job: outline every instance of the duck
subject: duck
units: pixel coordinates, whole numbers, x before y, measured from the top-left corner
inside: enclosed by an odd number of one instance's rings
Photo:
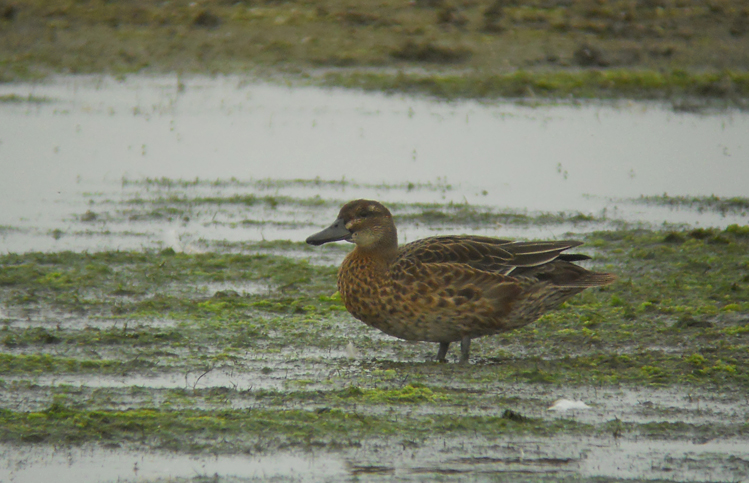
[[[439,342],[436,360],[444,363],[451,343],[460,342],[460,363],[469,363],[471,339],[519,329],[535,321],[541,316],[587,288],[600,287],[613,283],[617,278],[614,274],[593,272],[573,263],[591,259],[588,255],[563,253],[583,244],[576,240],[546,241],[515,241],[484,236],[460,235],[429,237],[399,246],[396,228],[391,211],[378,201],[359,199],[347,203],[341,208],[336,220],[327,228],[306,238],[306,243],[316,246],[331,242],[344,241],[355,244],[355,248],[347,254],[338,271],[338,291],[347,310],[356,319],[391,336],[410,341]]]

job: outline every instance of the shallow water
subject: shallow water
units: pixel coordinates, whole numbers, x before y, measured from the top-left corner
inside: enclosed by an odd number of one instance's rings
[[[225,212],[210,206],[186,223],[179,215],[170,220],[137,220],[123,212],[123,202],[133,197],[154,195],[142,186],[123,186],[123,179],[161,178],[180,179],[296,179],[349,180],[346,186],[268,184],[265,189],[245,186],[187,190],[188,194],[247,192],[342,201],[364,196],[391,202],[451,202],[490,206],[499,210],[585,213],[612,220],[716,226],[746,222],[747,214],[665,208],[631,202],[642,195],[748,196],[745,180],[749,178],[749,113],[733,112],[705,115],[674,113],[665,106],[643,103],[526,106],[506,103],[446,102],[335,90],[250,83],[238,77],[133,77],[120,81],[104,77],[63,77],[40,84],[7,84],[0,86],[0,94],[32,95],[50,102],[0,103],[0,163],[5,173],[0,179],[0,242],[5,250],[133,248],[170,245],[175,235],[199,238],[239,240],[304,239],[311,229],[329,221],[337,206]],[[544,237],[576,229],[567,225],[559,229],[499,227],[504,236]],[[110,214],[84,226],[77,219],[88,210]],[[429,183],[429,188],[392,188],[397,183]],[[401,231],[408,240],[423,236],[424,230]],[[263,221],[262,226],[230,225],[249,219]]]
[[[749,162],[749,114],[732,112],[706,115],[678,114],[656,104],[632,103],[541,106],[466,101],[453,103],[313,88],[292,88],[249,83],[238,77],[181,79],[167,76],[127,78],[64,77],[44,84],[0,85],[0,94],[45,97],[51,102],[0,105],[0,207],[0,248],[4,251],[170,248],[184,252],[242,249],[244,241],[301,240],[333,219],[341,202],[362,196],[392,203],[466,203],[514,213],[557,212],[591,214],[597,218],[589,222],[557,221],[539,225],[430,224],[413,221],[399,225],[401,241],[454,231],[509,237],[546,238],[631,223],[685,223],[695,227],[747,223],[747,213],[669,209],[635,202],[640,195],[748,196]],[[526,474],[691,481],[740,481],[749,477],[749,448],[744,439],[668,440],[662,431],[654,440],[637,434],[533,437],[497,435],[496,439],[446,435],[407,449],[402,440],[364,441],[361,448],[267,455],[192,455],[100,447],[58,448],[42,445],[0,446],[0,481],[136,481],[218,475],[225,481],[293,481],[464,480],[481,481]],[[358,337],[367,340],[351,360],[342,335],[337,346],[324,350],[298,346],[234,353],[231,363],[208,370],[178,365],[118,375],[81,373],[25,374],[3,378],[2,407],[22,411],[44,410],[62,392],[74,403],[86,405],[94,390],[111,391],[111,407],[122,409],[154,404],[167,391],[186,390],[194,406],[215,408],[205,394],[213,390],[232,389],[224,407],[249,410],[259,404],[252,391],[320,390],[332,372],[348,373],[347,383],[367,377],[371,360],[421,362],[434,345],[406,345],[378,332]],[[492,397],[514,398],[511,406],[528,418],[575,420],[585,424],[682,422],[699,425],[742,426],[749,415],[743,394],[683,388],[607,388],[520,384],[480,384],[488,404],[462,412],[494,416],[501,414]],[[118,327],[124,322],[62,313],[0,309],[0,322],[9,329],[63,326],[65,330]],[[261,295],[275,288],[262,283],[217,282],[198,287],[166,287],[209,296],[218,290]],[[345,252],[332,246],[312,254],[298,244],[285,249],[267,247],[264,251],[335,266]],[[449,413],[456,407],[381,404],[367,410],[392,414]],[[560,397],[585,402],[591,409],[558,413],[547,409]],[[51,345],[27,350],[73,357],[87,348]],[[247,195],[279,197],[279,204],[228,202],[229,196]],[[430,375],[440,387],[463,387],[447,368]],[[219,183],[146,183],[144,177],[176,180],[223,180]],[[180,322],[162,318],[138,322],[160,328],[177,326]],[[307,401],[290,401],[281,407],[319,409]],[[205,357],[222,349],[208,346]],[[128,389],[143,389],[150,399]],[[406,205],[401,214],[417,209]]]
[[[528,474],[544,475],[648,480],[655,479],[702,481],[740,481],[749,475],[746,462],[749,452],[743,441],[726,440],[704,442],[641,441],[634,443],[610,438],[579,438],[558,437],[549,439],[515,438],[509,440],[472,442],[442,439],[418,449],[403,450],[399,444],[385,444],[348,451],[343,454],[298,454],[282,452],[273,456],[243,455],[239,456],[177,455],[169,453],[132,451],[92,447],[59,449],[47,447],[0,447],[3,463],[0,467],[0,480],[18,483],[45,481],[85,483],[107,481],[171,481],[175,478],[215,477],[225,481],[303,481],[311,476],[318,481],[388,481],[394,478],[420,481],[426,478],[454,481],[493,481],[495,477]],[[469,458],[455,458],[456,446],[477,456]]]
[[[98,448],[69,448],[63,449],[30,447],[21,449],[0,446],[0,452],[5,462],[0,469],[0,480],[18,483],[49,481],[64,483],[147,481],[162,478],[168,480],[175,477],[188,478],[217,475],[261,480],[265,478],[293,477],[302,474],[315,474],[327,477],[342,476],[346,474],[343,462],[335,458],[318,458],[295,455],[259,456],[197,456],[123,451]]]

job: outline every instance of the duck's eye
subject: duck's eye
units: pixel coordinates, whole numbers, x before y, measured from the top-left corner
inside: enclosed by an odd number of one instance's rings
[[[368,211],[363,211],[365,212],[360,212],[358,215],[359,218],[365,218],[369,217],[372,213]]]

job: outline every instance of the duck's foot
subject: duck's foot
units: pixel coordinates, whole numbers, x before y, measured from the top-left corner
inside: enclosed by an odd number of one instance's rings
[[[439,350],[438,351],[436,360],[439,362],[446,362],[446,355],[450,345],[450,342],[440,342]]]
[[[467,364],[469,361],[469,357],[471,340],[469,336],[464,336],[461,340],[461,353],[459,363],[462,364]]]

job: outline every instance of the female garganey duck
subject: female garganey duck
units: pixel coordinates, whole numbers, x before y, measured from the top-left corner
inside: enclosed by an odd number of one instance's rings
[[[443,362],[451,342],[461,341],[460,362],[468,362],[471,339],[523,327],[586,288],[607,285],[617,278],[613,274],[591,272],[570,262],[590,259],[585,255],[561,253],[566,250],[581,245],[579,241],[516,242],[480,236],[443,236],[426,238],[398,247],[397,233],[390,211],[377,201],[354,200],[343,206],[335,222],[328,228],[307,238],[306,243],[313,245],[345,240],[357,245],[345,258],[338,272],[338,288],[347,309],[355,318],[390,335],[407,340],[436,342],[440,344],[437,359]]]

